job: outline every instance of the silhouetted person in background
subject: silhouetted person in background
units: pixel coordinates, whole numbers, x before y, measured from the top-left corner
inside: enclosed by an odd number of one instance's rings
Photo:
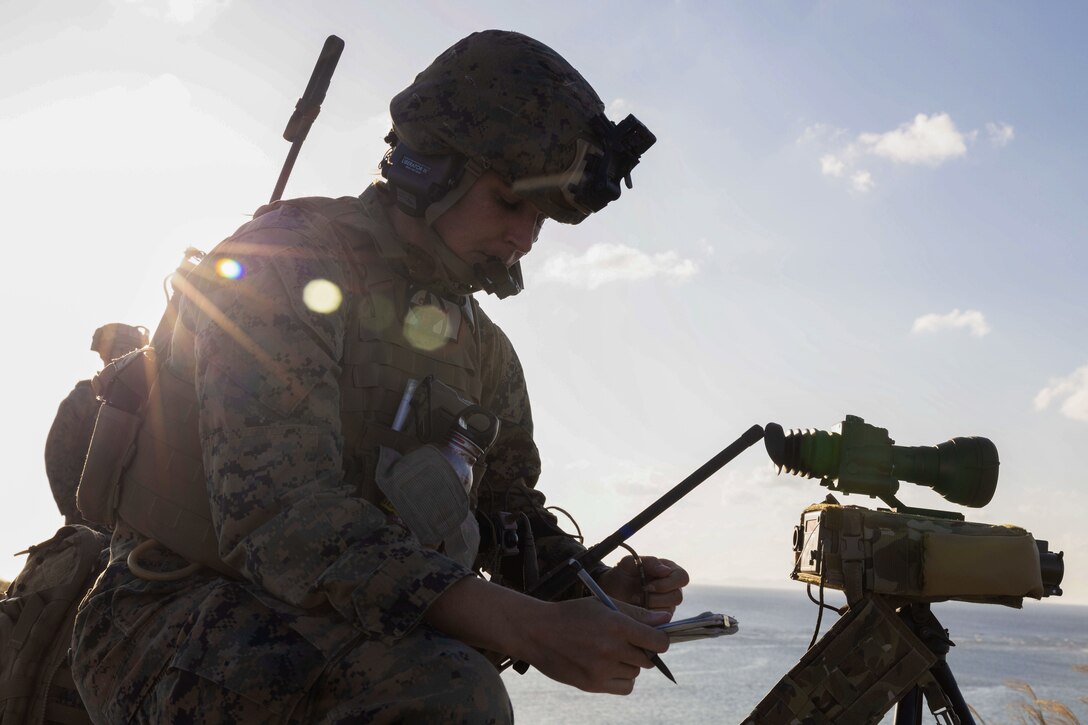
[[[61,403],[47,437],[45,448],[45,462],[48,479],[56,503],[67,524],[87,524],[76,506],[76,492],[99,407],[99,402],[89,379],[77,381],[74,388]],[[141,326],[133,326],[121,323],[109,323],[95,330],[90,349],[98,353],[105,365],[131,351],[148,345],[148,330]]]

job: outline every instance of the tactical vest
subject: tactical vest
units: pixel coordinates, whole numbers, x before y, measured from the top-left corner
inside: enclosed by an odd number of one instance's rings
[[[470,402],[479,404],[482,392],[479,306],[470,295],[452,301],[413,286],[397,268],[404,257],[403,247],[374,218],[384,212],[376,193],[361,198],[292,200],[258,210],[258,216],[288,204],[302,209],[342,243],[345,263],[354,281],[343,297],[350,306],[340,377],[344,480],[358,482],[359,494],[373,503],[382,504],[374,473],[380,444],[405,454],[423,443],[414,431],[394,432],[390,426],[409,379],[432,375]],[[97,509],[111,526],[118,517],[142,534],[190,560],[229,575],[238,575],[220,559],[209,506],[198,429],[198,407],[193,381],[180,378],[168,365],[151,362],[132,368],[157,368],[141,412],[109,427],[131,430],[134,444],[114,443],[105,458],[113,469],[104,477],[119,481],[119,486],[87,486],[88,472],[95,458],[93,442],[82,482],[80,508]],[[192,332],[179,320],[171,343],[175,348],[193,345]],[[123,416],[106,404],[99,415],[99,427],[105,418]]]
[[[362,494],[373,502],[378,495],[373,484],[378,445],[385,445],[404,454],[420,444],[420,436],[413,431],[407,435],[394,433],[390,426],[409,379],[421,380],[432,375],[468,402],[479,404],[482,394],[479,304],[469,294],[452,301],[411,285],[407,278],[393,269],[404,258],[400,243],[386,238],[374,224],[372,214],[383,213],[378,198],[372,197],[366,210],[349,208],[357,199],[335,200],[326,214],[349,251],[358,284],[352,292],[353,304],[340,377],[341,411],[346,480],[362,480]]]

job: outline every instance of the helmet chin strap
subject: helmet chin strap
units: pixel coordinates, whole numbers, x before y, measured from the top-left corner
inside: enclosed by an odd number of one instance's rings
[[[501,259],[489,257],[487,261],[470,266],[453,253],[434,226],[438,218],[452,208],[468,191],[486,169],[484,165],[473,159],[466,162],[462,176],[457,185],[436,202],[431,203],[425,211],[424,220],[429,230],[439,243],[435,245],[441,262],[458,281],[477,285],[489,294],[494,294],[500,299],[517,294],[525,288],[519,261],[508,269]]]
[[[486,169],[483,164],[474,159],[470,159],[465,163],[461,177],[456,186],[448,191],[442,198],[428,205],[424,214],[424,219],[427,225],[432,228],[436,220],[450,209],[465,195]]]

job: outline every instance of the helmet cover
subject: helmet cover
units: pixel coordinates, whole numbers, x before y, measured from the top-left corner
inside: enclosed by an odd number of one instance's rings
[[[590,122],[604,113],[603,103],[583,76],[551,48],[525,35],[511,31],[489,30],[470,34],[440,55],[390,102],[394,134],[409,147],[422,154],[460,154],[495,172],[549,217],[563,223],[579,223],[590,212],[571,203],[562,190],[579,155],[579,140],[594,146],[602,145]]]
[[[142,326],[133,326],[122,323],[108,323],[95,330],[90,349],[104,357],[108,355],[110,360],[131,351],[148,345],[148,329]]]

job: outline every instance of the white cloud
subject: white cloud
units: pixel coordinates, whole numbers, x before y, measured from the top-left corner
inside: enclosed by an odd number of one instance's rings
[[[696,240],[696,246],[703,255],[707,257],[713,256],[715,252],[715,248],[704,236]]]
[[[796,143],[800,145],[811,143],[819,138],[823,135],[823,130],[824,126],[821,124],[817,124],[812,126],[808,126],[803,130],[801,135],[797,138]]]
[[[988,334],[991,329],[982,312],[975,310],[962,311],[955,309],[947,314],[929,313],[918,318],[913,322],[912,332],[916,334],[937,332],[945,330],[967,328],[972,336],[982,337]]]
[[[985,127],[989,139],[992,144],[999,147],[1004,147],[1014,139],[1014,127],[1008,124],[1000,123],[988,122]]]
[[[888,159],[896,163],[938,165],[950,159],[965,155],[967,151],[964,135],[958,131],[950,116],[946,113],[940,113],[931,117],[919,112],[911,122],[902,124],[896,129],[883,133],[863,133],[858,138],[858,142],[866,152]]]
[[[845,163],[833,154],[827,154],[820,158],[821,172],[825,175],[836,177],[842,176],[845,169]]]
[[[644,497],[656,497],[663,491],[668,490],[672,484],[666,472],[655,466],[636,463],[616,461],[608,472],[595,478],[603,488],[623,496]]]
[[[1060,407],[1061,413],[1070,419],[1088,422],[1088,365],[1079,368],[1069,375],[1062,378],[1055,378],[1050,380],[1048,385],[1037,394],[1034,400],[1035,410],[1042,410],[1046,408],[1053,402],[1060,399],[1064,399]]]
[[[947,112],[930,115],[921,112],[892,130],[880,133],[861,133],[851,140],[846,130],[823,124],[807,126],[797,140],[797,145],[812,145],[820,151],[819,162],[821,173],[826,176],[844,179],[856,192],[867,192],[875,186],[875,179],[871,171],[859,167],[860,161],[867,157],[877,157],[894,164],[921,165],[936,167],[946,162],[966,155],[969,147],[979,139],[981,132],[977,129],[961,132]],[[998,122],[989,122],[985,124],[985,135],[994,146],[1001,147],[1011,142],[1015,132],[1011,125]]]
[[[609,282],[639,280],[662,276],[679,281],[688,279],[697,272],[697,265],[691,260],[683,259],[674,251],[651,254],[620,244],[597,244],[590,247],[581,255],[562,253],[549,258],[544,264],[542,274],[546,277],[589,289],[594,289]]]
[[[859,170],[851,175],[851,184],[855,190],[864,193],[872,189],[876,185],[870,172],[863,170]]]
[[[822,141],[833,141],[839,139],[847,133],[845,129],[833,127],[827,124],[818,123],[806,127],[796,142],[798,145],[802,145]]]
[[[631,112],[629,103],[624,98],[616,98],[608,105],[608,116],[614,121],[627,115]]]

